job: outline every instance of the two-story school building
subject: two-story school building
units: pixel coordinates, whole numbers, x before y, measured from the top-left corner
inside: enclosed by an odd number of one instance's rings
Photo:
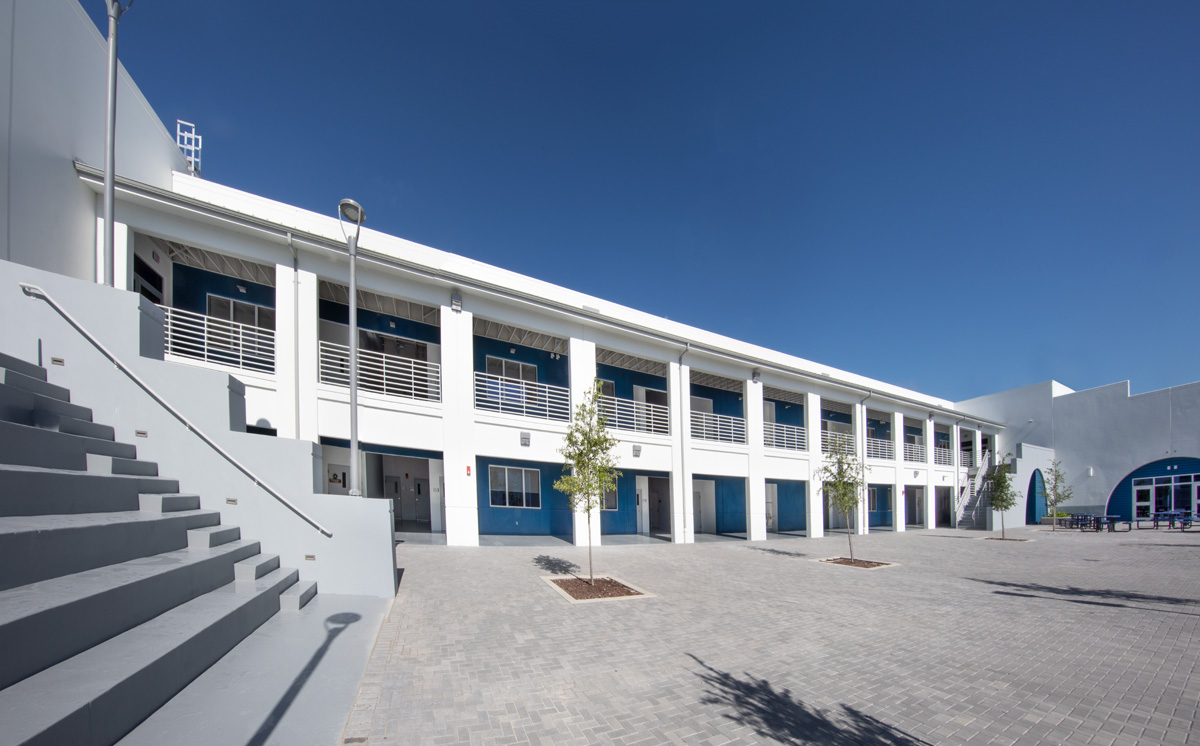
[[[204,180],[195,171],[125,71],[120,76],[115,225],[115,290],[154,305],[164,360],[178,369],[205,369],[233,378],[244,401],[245,432],[314,444],[313,494],[345,496],[350,468],[349,345],[355,339],[360,352],[358,433],[365,499],[387,502],[395,529],[443,534],[449,545],[475,545],[486,535],[546,535],[585,543],[587,522],[552,485],[563,469],[558,451],[574,408],[598,379],[607,425],[617,438],[621,477],[593,524],[593,544],[635,533],[684,544],[707,534],[761,540],[773,534],[819,537],[834,529],[866,532],[959,527],[991,528],[994,516],[978,498],[996,456],[1013,453],[1028,500],[1007,517],[1009,525],[1036,520],[1042,473],[1054,456],[1062,460],[1081,505],[1137,514],[1152,505],[1195,505],[1200,487],[1199,386],[1193,384],[1134,398],[1117,388],[1075,393],[1055,382],[958,403],[712,333],[366,228],[359,243],[358,297],[349,298],[347,242],[334,209],[318,214]],[[16,283],[24,266],[92,283],[102,280],[102,84],[103,40],[73,0],[30,3],[7,1],[15,32],[0,121],[6,121],[3,282]],[[813,476],[835,448],[851,449],[866,466],[868,489],[859,513],[849,521],[830,510]],[[351,302],[357,305],[357,329],[347,327]]]

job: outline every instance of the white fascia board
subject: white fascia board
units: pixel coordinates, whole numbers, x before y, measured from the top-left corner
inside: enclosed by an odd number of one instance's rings
[[[368,250],[403,261],[421,264],[436,273],[509,288],[520,295],[545,299],[555,305],[578,310],[581,317],[656,331],[662,336],[675,338],[682,352],[685,341],[735,359],[743,359],[747,368],[756,367],[760,362],[778,367],[783,374],[792,373],[815,378],[827,386],[871,389],[880,397],[893,396],[917,405],[955,411],[955,405],[950,401],[879,381],[659,317],[498,267],[372,230],[364,226],[359,243],[360,250]],[[173,181],[174,191],[186,197],[268,222],[323,237],[332,242],[345,241],[337,216],[320,214],[177,172]],[[696,350],[695,355],[704,356],[705,350]]]

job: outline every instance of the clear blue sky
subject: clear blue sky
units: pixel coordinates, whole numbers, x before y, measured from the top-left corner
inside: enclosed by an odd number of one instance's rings
[[[196,123],[203,138],[205,178],[330,215],[343,196],[364,204],[370,227],[757,344],[954,400],[1054,378],[1078,390],[1130,378],[1135,393],[1200,380],[1200,2],[998,2],[720,2],[515,0],[470,2],[140,2],[121,20],[121,59],[172,132],[176,117]],[[104,0],[83,0],[104,30]]]

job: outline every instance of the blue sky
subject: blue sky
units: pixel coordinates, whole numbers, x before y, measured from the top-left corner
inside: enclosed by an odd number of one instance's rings
[[[195,122],[204,140],[204,176],[210,180],[332,215],[342,196],[363,203],[370,227],[740,339],[953,400],[1055,378],[1078,390],[1130,378],[1134,393],[1200,380],[1200,2],[807,2],[531,1],[342,3],[266,0],[236,4],[142,0],[121,20],[121,59],[172,132],[177,118]],[[84,0],[89,14],[106,30],[102,0]]]

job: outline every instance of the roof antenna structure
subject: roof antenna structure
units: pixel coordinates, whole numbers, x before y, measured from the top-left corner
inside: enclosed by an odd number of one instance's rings
[[[177,127],[176,138],[178,146],[187,160],[189,173],[197,177],[201,177],[201,159],[202,137],[196,134],[194,123],[177,120]]]

